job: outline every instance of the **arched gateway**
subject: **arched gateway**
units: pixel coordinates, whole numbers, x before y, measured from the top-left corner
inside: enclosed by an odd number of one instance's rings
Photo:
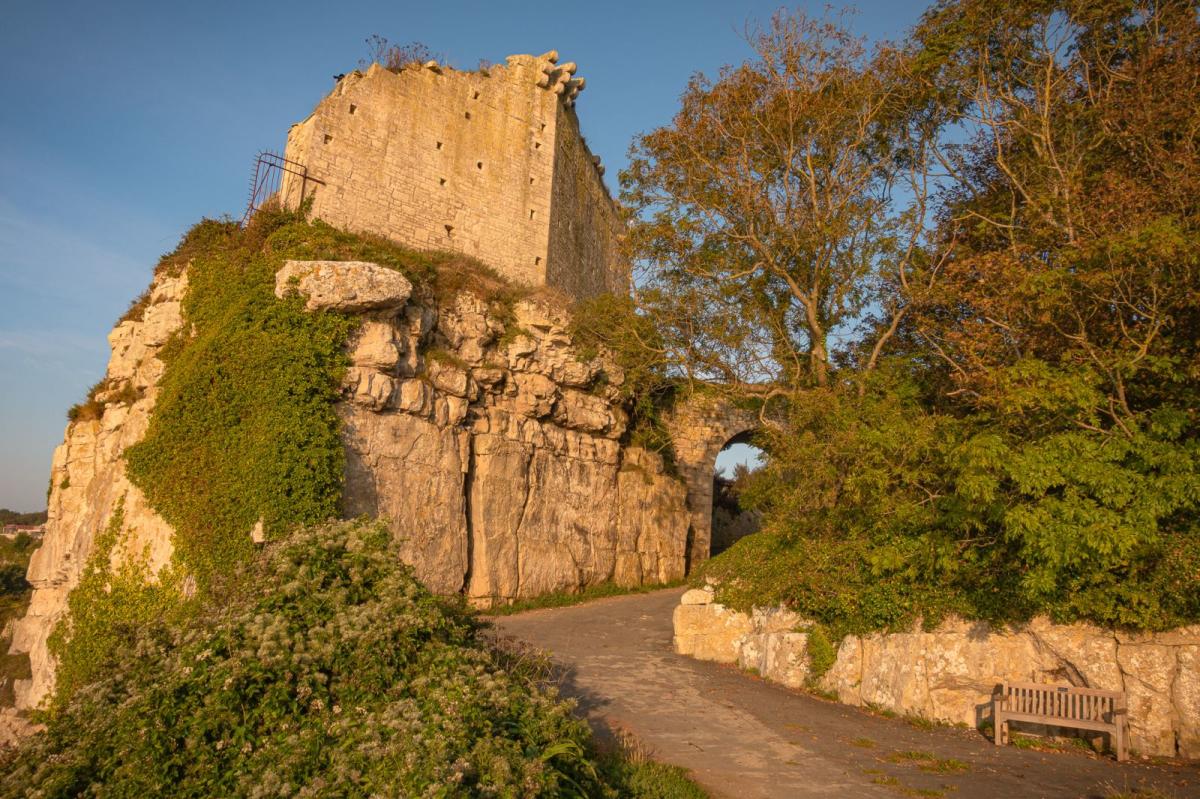
[[[708,558],[711,550],[713,500],[713,477],[717,455],[730,444],[746,441],[762,425],[757,411],[737,407],[725,400],[708,395],[696,394],[677,404],[665,422],[673,440],[677,470],[687,487],[687,502],[691,517],[687,555],[688,571]]]

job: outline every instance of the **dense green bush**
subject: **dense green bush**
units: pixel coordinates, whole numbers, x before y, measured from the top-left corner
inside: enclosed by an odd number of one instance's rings
[[[397,559],[384,526],[359,521],[306,528],[271,546],[244,574],[240,590],[206,606],[193,620],[177,627],[149,619],[126,646],[110,651],[96,682],[78,689],[47,728],[4,762],[1,796],[454,796],[608,796],[591,759],[586,725],[571,716],[569,705],[538,689],[534,672],[486,648],[466,610],[428,594]]]
[[[1131,438],[1087,430],[1008,431],[988,415],[956,416],[928,410],[910,379],[884,371],[874,377],[866,394],[837,389],[809,392],[795,397],[787,431],[764,439],[771,456],[750,482],[747,499],[766,513],[764,532],[745,539],[705,565],[695,580],[717,579],[723,601],[737,607],[786,603],[840,634],[906,626],[919,617],[931,625],[948,613],[999,622],[1022,620],[1042,611],[1063,622],[1086,619],[1103,625],[1158,630],[1200,620],[1200,531],[1195,520],[1200,500],[1200,446],[1178,415],[1155,416]],[[1049,386],[1041,388],[1040,402],[1054,402]]]

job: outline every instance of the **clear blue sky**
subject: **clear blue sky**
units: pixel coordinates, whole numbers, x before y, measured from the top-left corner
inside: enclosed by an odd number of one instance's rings
[[[331,75],[353,69],[366,53],[364,38],[377,32],[395,42],[422,41],[460,67],[474,68],[480,58],[501,62],[507,54],[558,50],[589,81],[577,108],[590,144],[608,166],[610,184],[623,164],[631,136],[668,122],[689,74],[743,61],[748,52],[740,34],[748,20],[768,18],[778,2],[606,2],[569,4],[492,2],[202,2],[47,2],[6,2],[0,32],[0,386],[0,506],[23,510],[43,508],[52,450],[62,439],[66,409],[102,376],[108,355],[106,335],[132,298],[144,289],[158,256],[172,249],[183,231],[203,216],[240,215],[253,156],[260,148],[281,148],[289,125],[302,119],[333,84]],[[858,2],[857,32],[872,38],[898,38],[917,20],[925,2]],[[819,15],[823,1],[799,5]]]

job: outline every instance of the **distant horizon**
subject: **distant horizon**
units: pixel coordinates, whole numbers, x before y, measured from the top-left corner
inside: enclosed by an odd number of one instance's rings
[[[333,86],[332,76],[355,68],[368,54],[367,37],[378,33],[399,44],[418,39],[460,68],[471,69],[481,58],[499,62],[509,54],[557,49],[589,81],[577,108],[589,145],[608,167],[607,183],[614,192],[633,135],[670,122],[689,76],[743,61],[750,53],[741,33],[749,19],[765,21],[779,4],[749,1],[735,8],[708,0],[694,4],[608,4],[603,14],[577,15],[475,3],[401,8],[369,1],[349,11],[320,4],[257,4],[249,10],[227,2],[180,8],[147,3],[23,5],[13,9],[0,36],[0,62],[7,76],[0,93],[9,121],[0,154],[0,367],[11,387],[0,399],[0,506],[26,512],[43,510],[52,452],[62,442],[66,412],[103,374],[109,355],[106,336],[121,313],[146,285],[158,256],[173,249],[181,235],[202,217],[240,216],[253,155],[265,147],[280,150],[289,126],[304,117]],[[852,27],[872,40],[901,38],[928,4],[861,3]],[[732,447],[717,462],[728,470],[754,453],[746,447]],[[825,3],[808,2],[795,6],[821,16]]]

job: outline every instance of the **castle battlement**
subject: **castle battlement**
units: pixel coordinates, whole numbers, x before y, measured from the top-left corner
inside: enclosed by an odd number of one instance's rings
[[[618,253],[617,240],[624,227],[618,209],[602,181],[603,169],[583,140],[573,106],[585,82],[574,76],[575,64],[558,64],[557,54],[513,55],[504,66],[464,73],[431,62],[392,72],[376,64],[364,72],[346,74],[308,117],[289,131],[286,157],[305,166],[312,182],[285,175],[282,188],[284,203],[295,208],[302,196],[312,201],[312,216],[353,231],[380,234],[411,247],[458,252],[477,258],[510,279],[529,286],[553,286],[575,297],[628,292],[629,266]]]

